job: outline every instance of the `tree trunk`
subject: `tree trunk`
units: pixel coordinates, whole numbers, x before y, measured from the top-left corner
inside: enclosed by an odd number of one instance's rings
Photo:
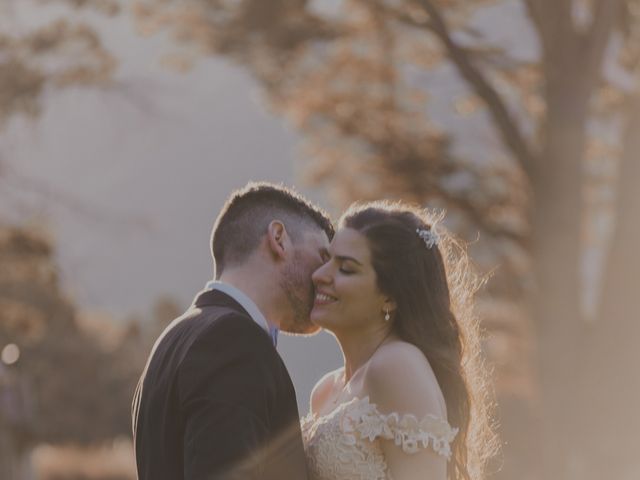
[[[628,126],[620,172],[614,237],[604,275],[602,305],[598,322],[592,326],[585,358],[586,370],[585,385],[589,391],[589,399],[583,412],[586,421],[582,436],[586,439],[590,457],[598,460],[591,466],[597,478],[640,478],[640,459],[637,454],[640,443],[640,416],[638,412],[640,400],[640,350],[637,345],[640,338],[640,316],[638,312],[640,265],[640,255],[637,250],[640,245],[640,194],[637,189],[640,178],[640,99],[636,99]]]
[[[571,479],[579,477],[581,452],[575,450],[576,429],[579,419],[573,414],[576,402],[582,401],[575,397],[575,386],[579,378],[583,323],[580,319],[579,302],[579,274],[582,203],[582,161],[585,148],[585,130],[592,81],[581,74],[580,57],[568,54],[548,66],[546,93],[548,106],[544,148],[536,164],[532,183],[535,199],[532,225],[536,274],[536,293],[533,306],[534,318],[538,329],[541,400],[542,447],[545,454],[542,479]]]

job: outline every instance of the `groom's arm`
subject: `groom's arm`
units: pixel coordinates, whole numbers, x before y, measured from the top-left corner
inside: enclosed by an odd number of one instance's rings
[[[181,365],[179,375],[180,402],[184,425],[184,474],[186,480],[200,480],[263,479],[263,455],[270,433],[267,427],[267,415],[270,398],[271,371],[265,359],[268,355],[267,349],[273,348],[268,337],[252,323],[247,324],[247,319],[233,314],[221,318],[194,343]]]

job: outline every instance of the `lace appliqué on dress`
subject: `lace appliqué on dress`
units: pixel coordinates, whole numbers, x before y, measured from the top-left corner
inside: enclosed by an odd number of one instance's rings
[[[405,452],[409,454],[416,453],[422,448],[430,447],[437,453],[449,459],[451,455],[451,443],[459,430],[450,427],[446,421],[433,415],[427,415],[419,422],[415,416],[408,414],[401,417],[396,413],[385,415],[380,413],[375,405],[369,402],[369,397],[355,398],[339,406],[332,412],[323,416],[308,415],[302,421],[302,432],[311,472],[316,480],[340,480],[346,478],[354,479],[389,480],[390,478],[384,456],[377,439],[381,438],[391,440]]]

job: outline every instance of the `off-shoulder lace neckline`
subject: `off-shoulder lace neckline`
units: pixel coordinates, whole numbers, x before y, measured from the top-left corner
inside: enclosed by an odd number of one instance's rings
[[[382,414],[367,395],[361,398],[356,396],[349,400],[342,403],[326,414],[315,414],[311,412],[303,419],[303,425],[309,425],[313,431],[320,424],[335,421],[339,423],[341,431],[349,438],[351,442],[355,442],[355,433],[361,438],[373,441],[379,437],[393,441],[407,453],[416,453],[421,447],[425,448],[430,445],[437,453],[447,458],[451,457],[451,444],[458,432],[457,428],[451,427],[446,419],[434,414],[427,414],[420,419],[411,413],[401,414],[394,412],[387,414]]]
[[[316,413],[309,411],[305,417],[310,419],[316,421],[332,416],[340,410],[345,410],[350,407],[356,405],[361,405],[373,408],[377,414],[387,417],[391,415],[402,415],[402,418],[411,417],[417,421],[417,417],[410,413],[402,414],[398,412],[391,412],[385,415],[379,411],[377,405],[371,401],[369,394],[361,397],[355,396],[338,404],[333,408],[325,413]],[[447,419],[437,415],[429,413],[424,416],[426,417],[436,419],[448,423]]]

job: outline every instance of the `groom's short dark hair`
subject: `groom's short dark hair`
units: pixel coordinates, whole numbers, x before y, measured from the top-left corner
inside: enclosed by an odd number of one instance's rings
[[[290,188],[265,182],[252,182],[232,193],[215,221],[211,236],[211,245],[217,277],[227,266],[242,263],[257,248],[271,221],[277,219],[283,222],[294,242],[300,239],[303,231],[310,227],[315,227],[324,231],[330,241],[334,234],[334,228],[328,215]]]

